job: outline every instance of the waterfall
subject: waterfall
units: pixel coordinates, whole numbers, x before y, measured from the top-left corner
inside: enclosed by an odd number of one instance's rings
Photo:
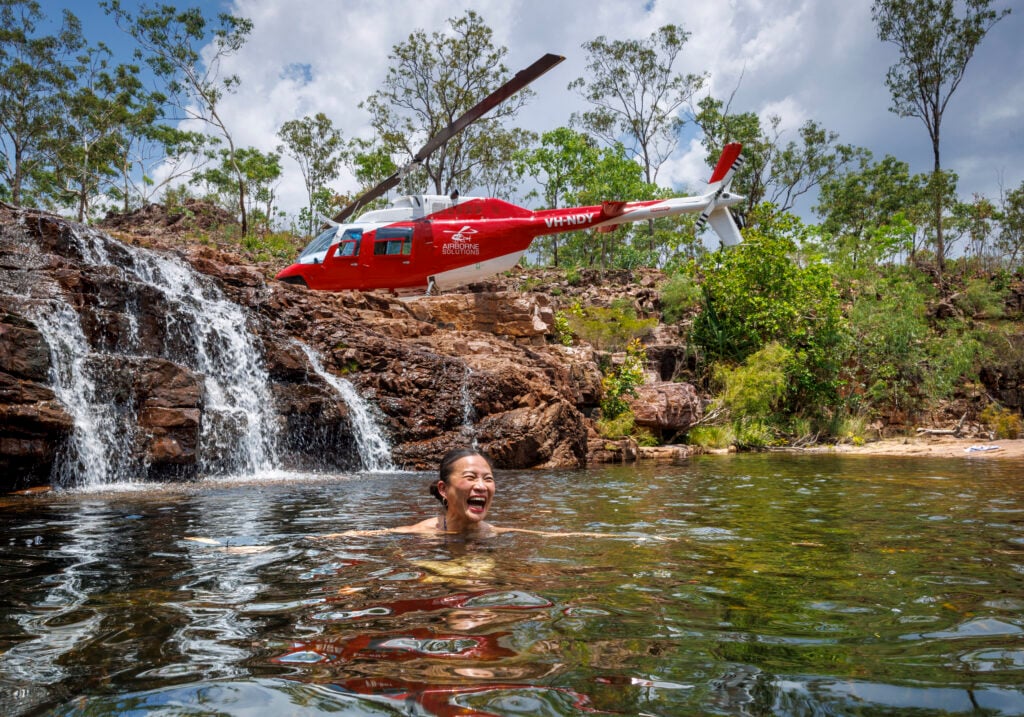
[[[207,474],[251,473],[269,470],[276,466],[277,422],[269,389],[269,378],[253,336],[247,329],[246,315],[242,308],[226,299],[214,281],[175,258],[126,246],[131,259],[129,269],[134,277],[158,290],[171,306],[166,318],[168,334],[182,341],[185,349],[169,357],[203,374],[206,393],[200,452],[200,470]]]
[[[472,375],[472,371],[468,363],[465,366],[465,371],[461,388],[462,420],[461,433],[466,436],[469,441],[469,445],[474,449],[478,447],[478,443],[476,437],[475,424],[476,414],[469,388],[470,379]]]
[[[382,432],[375,421],[369,404],[358,393],[349,381],[326,371],[314,350],[300,342],[296,342],[306,355],[316,374],[336,391],[348,407],[354,436],[363,467],[366,471],[375,472],[394,471],[395,467],[391,461],[391,448]]]
[[[25,304],[27,315],[31,316],[50,348],[51,362],[51,387],[57,397],[74,420],[74,427],[69,442],[62,447],[54,463],[53,482],[59,485],[99,486],[117,482],[131,482],[144,468],[136,455],[136,410],[130,402],[116,403],[103,394],[104,382],[97,377],[95,355],[91,350],[77,314],[71,306],[60,299]]]
[[[106,235],[90,229],[73,227],[70,235],[84,263],[106,272],[115,271],[131,292],[157,297],[167,330],[157,354],[202,375],[205,389],[198,449],[198,467],[202,474],[255,473],[275,468],[278,427],[267,373],[243,308],[227,300],[213,280],[197,272],[180,259],[112,241]],[[125,377],[111,374],[111,366],[152,354],[143,347],[154,338],[141,335],[135,298],[120,307],[94,307],[111,314],[123,309],[125,325],[116,346],[97,346],[103,339],[88,340],[80,316],[54,285],[46,299],[25,295],[24,312],[34,321],[50,347],[52,388],[74,420],[74,433],[65,453],[55,464],[54,481],[66,485],[94,486],[135,480],[147,470],[137,448],[137,412],[132,391],[121,385]]]

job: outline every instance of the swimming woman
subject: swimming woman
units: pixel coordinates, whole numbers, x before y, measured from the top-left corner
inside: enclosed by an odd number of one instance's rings
[[[457,448],[448,452],[440,463],[438,479],[429,488],[430,494],[441,503],[443,513],[412,525],[386,529],[370,530],[356,530],[323,536],[327,538],[358,535],[374,535],[387,533],[437,535],[462,535],[468,537],[490,537],[500,533],[515,532],[547,536],[623,537],[604,533],[566,532],[548,532],[495,526],[485,521],[496,490],[492,463],[486,455],[473,448]]]

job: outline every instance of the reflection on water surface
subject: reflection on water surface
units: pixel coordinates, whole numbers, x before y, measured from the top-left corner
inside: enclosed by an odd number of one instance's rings
[[[1024,714],[1024,502],[1021,465],[981,460],[933,461],[759,455],[702,458],[680,467],[624,467],[565,473],[499,473],[493,521],[519,527],[616,533],[620,538],[548,538],[512,533],[478,543],[395,535],[320,541],[316,535],[409,523],[429,516],[428,474],[304,476],[98,493],[3,498],[5,548],[0,556],[0,713],[15,715],[173,714],[548,715],[589,714]]]

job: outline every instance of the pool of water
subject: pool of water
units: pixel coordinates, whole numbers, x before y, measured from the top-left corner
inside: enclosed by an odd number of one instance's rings
[[[573,472],[500,472],[492,520],[503,526],[613,533],[613,538],[554,538],[511,533],[477,543],[395,535],[320,541],[317,536],[349,529],[407,524],[431,515],[427,473],[297,476],[0,498],[4,527],[0,557],[0,714],[306,715],[845,714],[1024,714],[1024,464],[978,459],[932,461],[830,456],[743,455],[699,458],[683,466],[629,466]]]

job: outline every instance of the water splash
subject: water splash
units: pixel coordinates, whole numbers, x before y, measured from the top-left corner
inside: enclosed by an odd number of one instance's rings
[[[391,447],[374,419],[369,403],[362,398],[348,380],[328,372],[323,366],[316,352],[308,346],[300,342],[296,342],[306,355],[315,373],[336,391],[348,407],[354,436],[362,465],[365,470],[371,472],[395,471],[391,458]]]

